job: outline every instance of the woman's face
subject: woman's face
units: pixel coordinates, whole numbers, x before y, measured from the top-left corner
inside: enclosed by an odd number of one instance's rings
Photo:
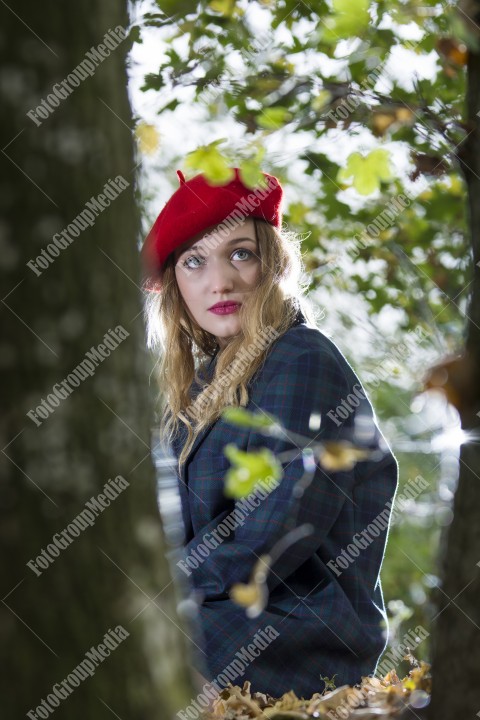
[[[208,229],[198,234],[185,243],[174,252],[175,270],[178,287],[191,316],[202,329],[216,336],[220,348],[225,347],[229,340],[241,330],[238,311],[239,306],[260,282],[261,266],[253,218],[248,218],[242,223],[237,225],[226,233]],[[212,306],[222,302],[235,303],[228,312],[211,310]]]

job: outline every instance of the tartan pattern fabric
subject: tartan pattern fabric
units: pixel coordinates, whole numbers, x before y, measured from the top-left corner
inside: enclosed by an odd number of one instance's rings
[[[398,464],[378,427],[375,413],[358,377],[335,343],[321,332],[299,321],[272,344],[262,367],[252,379],[247,409],[275,414],[287,429],[317,441],[350,439],[369,448],[382,447],[382,459],[358,462],[351,470],[325,471],[317,460],[314,477],[299,500],[292,499],[292,487],[305,472],[301,452],[283,464],[284,475],[279,485],[247,515],[241,523],[191,571],[190,586],[198,592],[198,623],[194,627],[194,665],[209,681],[215,680],[242,652],[258,630],[270,625],[279,635],[237,674],[234,685],[250,679],[252,691],[266,692],[277,697],[291,689],[302,698],[325,689],[321,677],[334,678],[336,686],[360,682],[361,676],[373,673],[386,643],[384,632],[386,616],[379,574],[388,534],[388,526],[374,536],[346,568],[333,569],[332,563],[377,516],[389,518],[388,501],[393,502],[398,480]],[[297,447],[290,440],[268,437],[251,428],[240,428],[219,420],[199,435],[184,465],[179,483],[185,532],[185,558],[240,504],[223,496],[223,477],[230,464],[221,449],[231,441],[244,451],[267,446],[276,454]],[[254,563],[293,527],[309,522],[314,531],[291,545],[272,566],[267,583],[270,599],[258,618],[247,618],[245,610],[230,599],[228,592],[234,582],[248,582]],[[356,386],[365,395],[346,419],[330,417]],[[186,436],[181,431],[171,446],[177,458]],[[310,430],[310,414],[320,414],[321,423]],[[214,358],[204,378],[212,378],[215,364]]]

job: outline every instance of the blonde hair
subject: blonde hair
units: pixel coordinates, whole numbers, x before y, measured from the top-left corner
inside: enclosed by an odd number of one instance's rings
[[[165,449],[180,429],[180,421],[187,426],[188,436],[179,456],[178,463],[179,474],[198,434],[217,420],[227,405],[246,407],[249,399],[247,386],[264,362],[271,344],[294,324],[298,311],[302,312],[308,324],[316,328],[315,314],[311,305],[304,295],[306,288],[302,278],[304,268],[300,249],[301,239],[293,231],[279,230],[261,219],[253,218],[261,264],[260,284],[246,297],[239,310],[241,331],[220,351],[214,335],[202,329],[188,313],[176,280],[174,254],[170,254],[165,263],[161,278],[162,292],[146,294],[145,313],[147,329],[147,344],[149,348],[162,347],[156,374],[160,393],[158,399],[161,405],[160,439]],[[218,351],[214,376],[208,384],[197,374]],[[194,399],[189,394],[193,381],[204,387]],[[258,353],[259,334],[263,345]],[[252,345],[257,348],[257,353],[252,355]],[[248,357],[248,362],[238,362],[242,358]]]

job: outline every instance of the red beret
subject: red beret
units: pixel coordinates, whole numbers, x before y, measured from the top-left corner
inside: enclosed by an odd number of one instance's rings
[[[198,233],[213,225],[220,224],[231,214],[231,221],[237,223],[250,216],[261,218],[277,228],[281,228],[283,190],[277,178],[266,173],[262,173],[266,181],[266,187],[250,189],[241,182],[239,168],[233,168],[235,177],[225,185],[210,185],[202,173],[186,181],[182,172],[177,170],[180,186],[166,203],[146,238],[141,253],[145,278],[144,287],[148,290],[161,291],[160,273],[169,254]]]

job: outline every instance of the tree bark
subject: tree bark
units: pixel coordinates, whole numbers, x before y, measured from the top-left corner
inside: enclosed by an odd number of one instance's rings
[[[448,544],[444,560],[441,590],[437,593],[438,611],[433,638],[433,679],[430,717],[436,720],[449,720],[456,718],[476,717],[480,709],[480,693],[478,683],[480,660],[480,448],[478,436],[480,409],[480,129],[480,53],[470,50],[467,71],[468,80],[467,103],[467,123],[470,134],[457,150],[468,189],[468,206],[473,265],[470,300],[466,321],[466,351],[469,361],[465,366],[467,391],[462,392],[462,407],[460,411],[463,431],[475,430],[476,442],[467,442],[461,446],[458,484],[454,499],[454,517],[448,532]],[[480,2],[469,3],[470,10],[476,5],[480,16]],[[472,23],[470,28],[478,33],[478,27]]]
[[[0,370],[3,382],[0,539],[3,555],[1,587],[3,601],[0,625],[3,679],[10,678],[1,700],[3,716],[80,719],[121,717],[130,720],[164,720],[189,703],[193,693],[186,638],[176,611],[175,595],[165,555],[150,449],[151,406],[149,397],[138,257],[139,216],[134,202],[135,164],[125,64],[130,40],[119,41],[74,88],[75,69],[111,30],[129,25],[125,3],[115,1],[66,3],[28,1],[17,7],[1,5],[0,39],[4,60],[0,76],[1,132],[0,217],[3,337],[0,349]],[[74,221],[105,188],[106,196],[93,212],[93,224],[79,230]],[[60,99],[51,88],[70,76],[68,95]],[[85,679],[71,672],[93,652]],[[75,372],[92,348],[94,359],[80,378]],[[55,244],[52,237],[66,229],[67,234]],[[78,519],[92,497],[93,508]]]

